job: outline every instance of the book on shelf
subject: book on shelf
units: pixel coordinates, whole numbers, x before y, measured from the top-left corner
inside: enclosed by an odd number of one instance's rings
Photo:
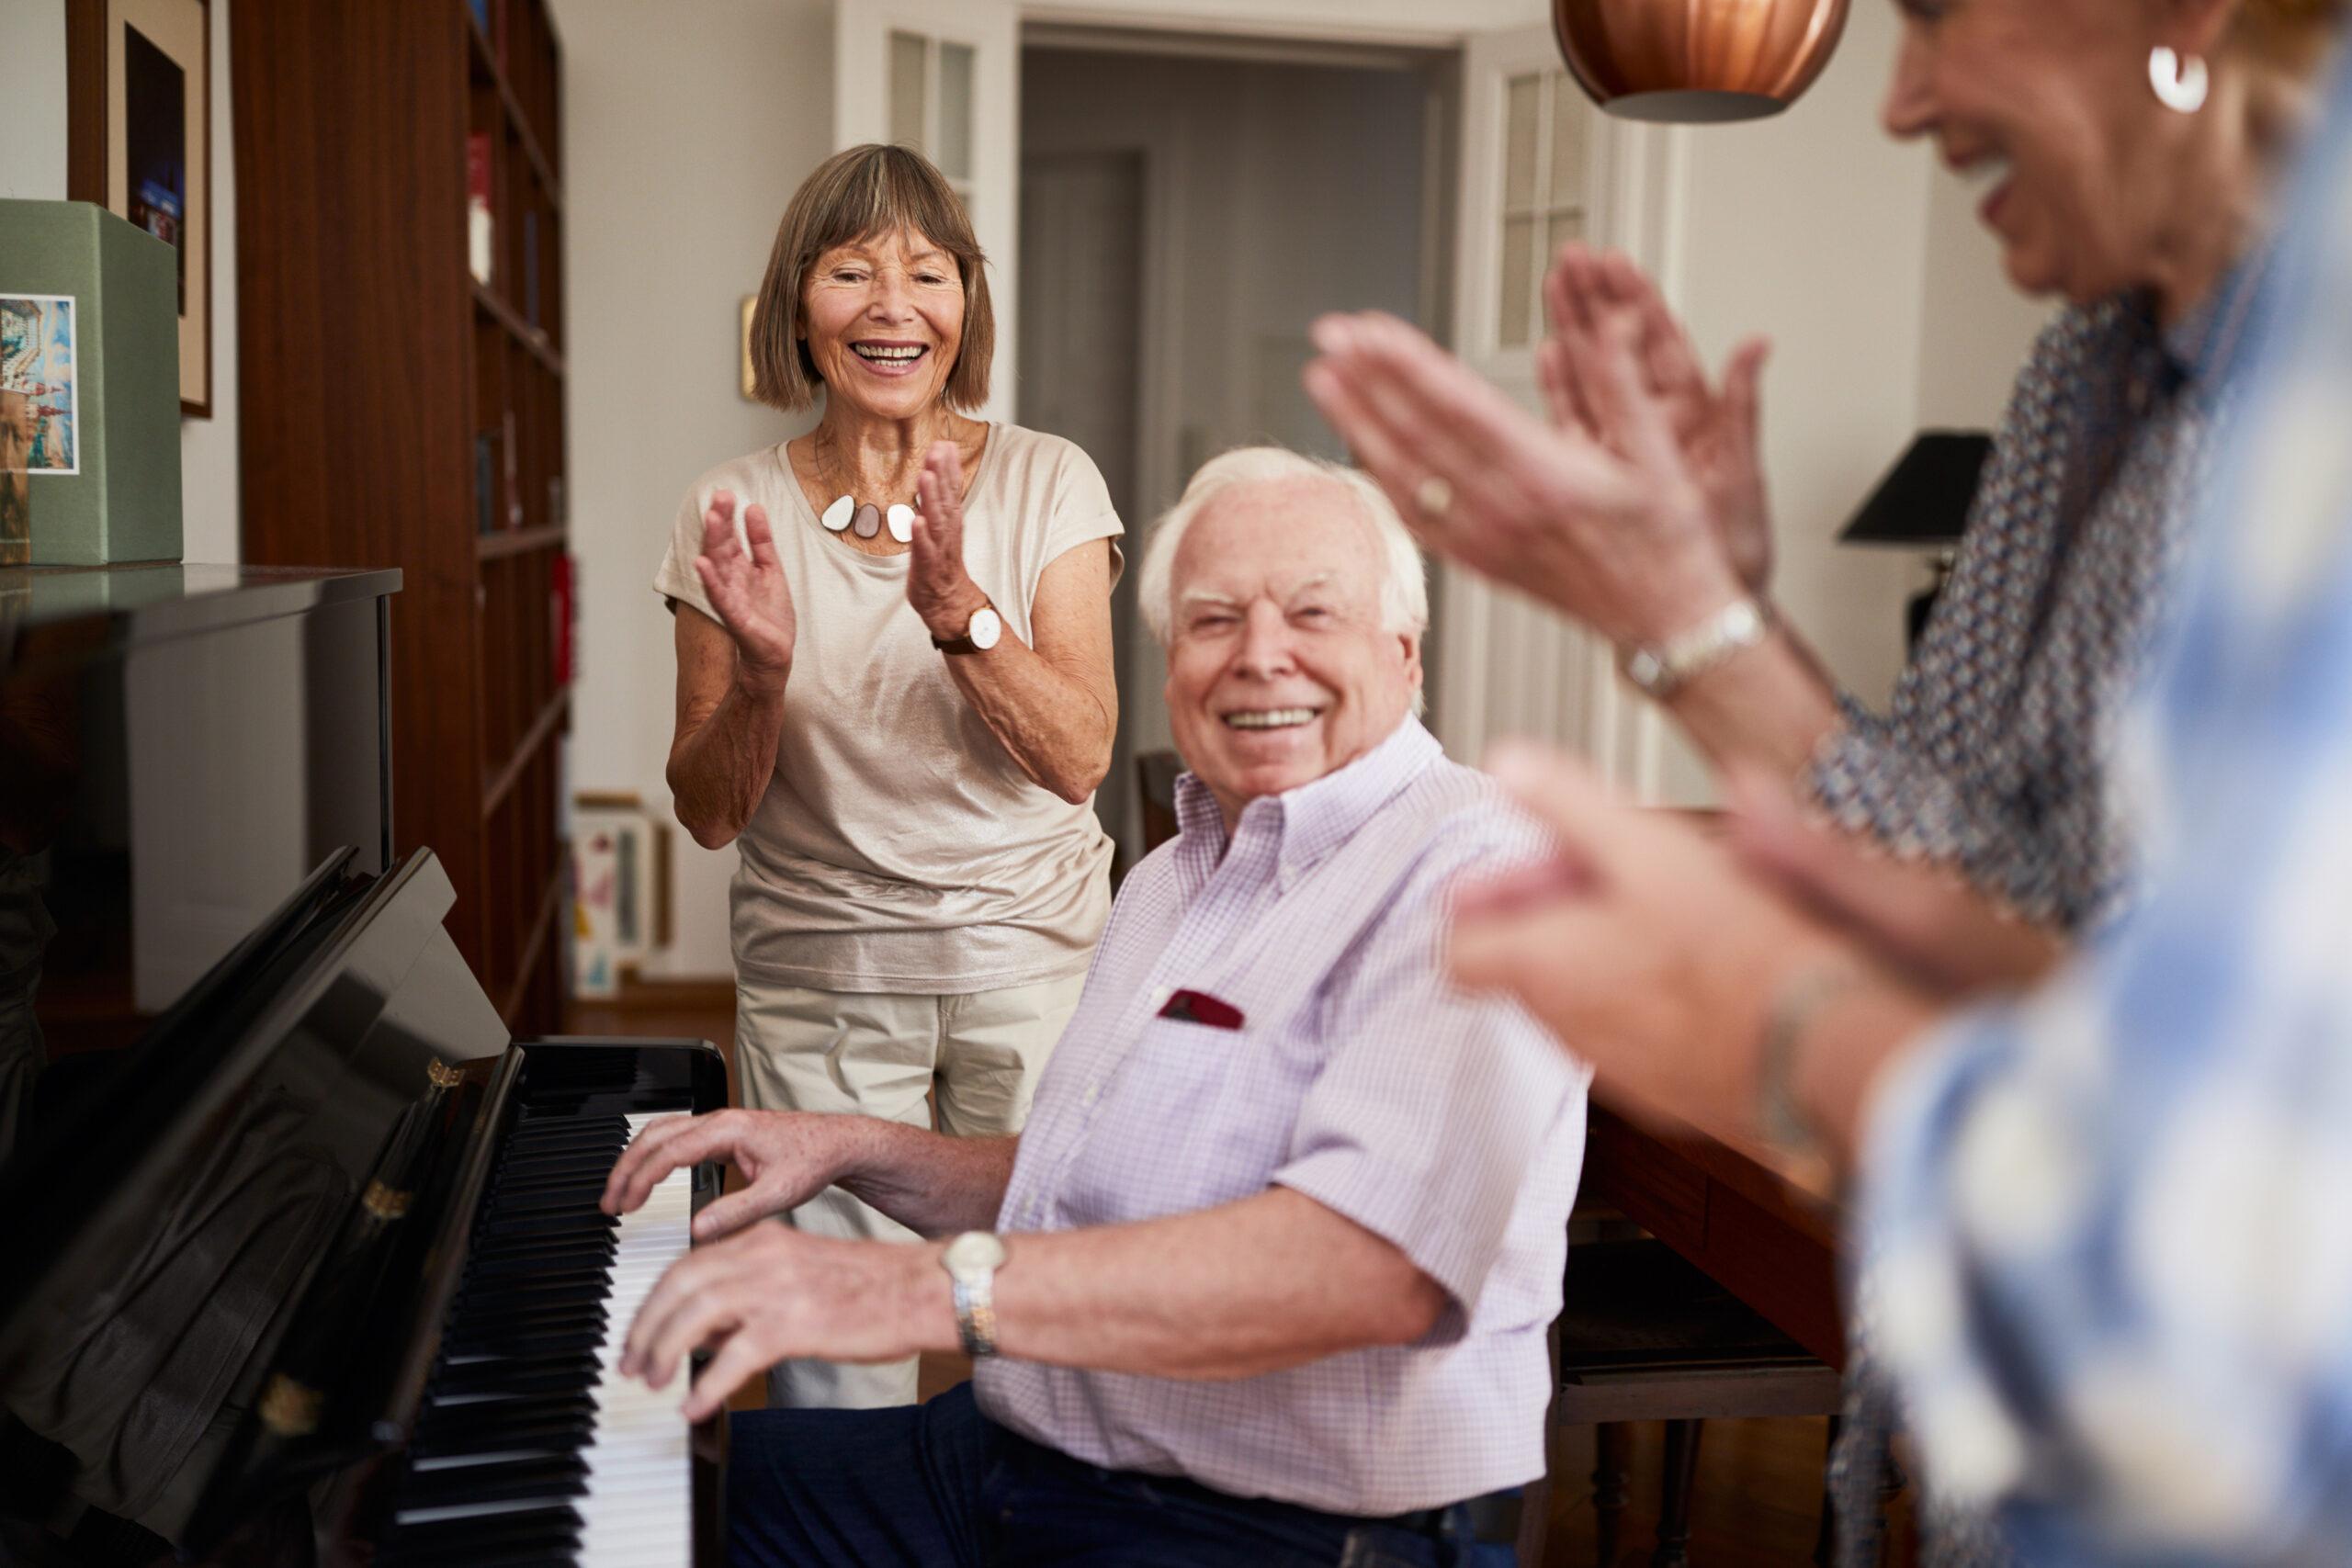
[[[504,492],[506,499],[505,525],[510,528],[520,528],[523,525],[524,507],[517,472],[517,444],[515,436],[515,415],[511,408],[505,412],[503,423]]]
[[[574,559],[567,553],[557,553],[550,562],[549,588],[554,680],[559,691],[571,684],[573,666]]]
[[[523,216],[523,273],[525,318],[528,325],[537,328],[540,326],[540,285],[538,259],[538,237],[537,212],[526,210]]]
[[[494,228],[493,201],[493,171],[491,135],[479,130],[468,136],[468,241],[469,271],[476,281],[487,286],[492,279]]]
[[[497,532],[496,494],[501,468],[496,451],[499,435],[494,430],[477,433],[475,439],[475,466],[478,532],[486,535]]]

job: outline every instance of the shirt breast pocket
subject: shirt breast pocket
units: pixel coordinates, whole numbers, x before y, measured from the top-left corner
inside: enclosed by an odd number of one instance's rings
[[[1292,1132],[1312,1071],[1268,1032],[1216,1028],[1183,1019],[1152,1019],[1113,1077],[1103,1084],[1063,1195],[1064,1211],[1073,1224],[1112,1224],[1191,1212],[1261,1193],[1288,1156]]]

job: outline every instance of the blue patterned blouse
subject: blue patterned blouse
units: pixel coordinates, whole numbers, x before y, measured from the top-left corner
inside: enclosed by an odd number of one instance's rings
[[[1995,440],[1951,575],[1883,716],[1847,702],[1848,724],[1826,739],[1815,761],[1812,787],[1834,818],[1904,854],[1947,861],[2030,919],[2075,929],[2114,910],[2132,874],[2131,834],[2103,783],[2114,719],[2141,677],[2175,571],[2262,266],[2260,256],[2243,264],[2197,310],[2167,332],[2157,327],[2144,296],[2125,296],[2061,312],[2037,341]]]

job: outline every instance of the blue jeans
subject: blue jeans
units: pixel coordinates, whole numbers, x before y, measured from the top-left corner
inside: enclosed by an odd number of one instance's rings
[[[871,1410],[766,1410],[736,1414],[729,1426],[729,1503],[733,1568],[1512,1568],[1511,1548],[1473,1542],[1466,1508],[1457,1506],[1414,1525],[1351,1518],[1268,1500],[1229,1497],[1190,1483],[1100,1469],[1028,1441],[986,1419],[967,1383],[922,1405]]]

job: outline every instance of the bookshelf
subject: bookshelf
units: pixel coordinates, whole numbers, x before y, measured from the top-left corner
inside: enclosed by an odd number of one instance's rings
[[[239,0],[232,11],[244,558],[254,563],[401,567],[405,585],[391,604],[395,850],[429,846],[447,866],[458,896],[447,927],[516,1034],[560,1027],[569,857],[561,838],[562,740],[570,726],[560,47],[542,0]]]

